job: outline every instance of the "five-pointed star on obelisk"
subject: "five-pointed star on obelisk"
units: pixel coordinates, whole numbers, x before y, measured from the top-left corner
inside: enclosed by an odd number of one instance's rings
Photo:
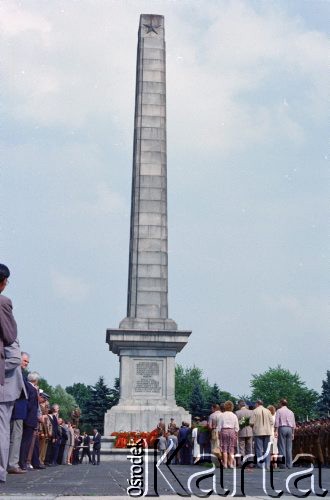
[[[143,24],[146,29],[147,27],[147,34],[151,32],[155,32],[153,33],[157,34],[159,33],[155,30],[161,27],[161,25],[154,25],[153,26],[152,21],[151,19],[149,24]]]

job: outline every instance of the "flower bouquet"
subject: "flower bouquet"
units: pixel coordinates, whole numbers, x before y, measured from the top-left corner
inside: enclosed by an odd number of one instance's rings
[[[247,426],[249,426],[250,422],[250,417],[244,416],[246,417],[242,417],[239,421],[239,425],[240,429],[242,429],[246,427]]]

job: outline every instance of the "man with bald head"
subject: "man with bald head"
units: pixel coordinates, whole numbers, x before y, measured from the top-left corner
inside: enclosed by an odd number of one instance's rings
[[[270,438],[272,433],[273,425],[272,415],[268,409],[263,406],[263,401],[258,399],[255,404],[255,408],[252,412],[249,423],[253,427],[253,431],[255,446],[255,452],[257,459],[257,468],[270,468]]]
[[[276,411],[275,426],[275,437],[278,437],[278,446],[279,454],[285,458],[285,464],[280,467],[282,468],[292,468],[292,442],[294,438],[294,431],[296,426],[294,413],[288,408],[288,404],[286,399],[281,399],[280,404],[280,408]]]

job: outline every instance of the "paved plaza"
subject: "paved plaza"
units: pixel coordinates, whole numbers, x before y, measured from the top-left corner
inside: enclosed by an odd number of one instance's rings
[[[116,496],[127,497],[128,479],[131,473],[130,464],[124,461],[106,461],[97,466],[85,464],[74,466],[58,466],[42,470],[30,471],[23,475],[9,475],[6,484],[0,484],[0,497],[8,499],[18,499],[30,500],[40,497],[47,499],[76,497],[110,498]],[[175,491],[181,494],[189,495],[187,484],[194,473],[202,473],[207,474],[210,470],[205,467],[197,466],[184,466],[172,465],[172,469],[175,475],[171,479],[171,474],[165,466],[162,470],[174,488],[174,492],[158,471],[157,479],[159,495],[163,498],[169,496],[174,497]],[[263,490],[262,470],[254,470],[245,474],[244,489],[247,498],[270,498]],[[289,475],[289,471],[274,472],[274,488],[284,490],[284,495],[288,494],[286,490],[286,479]],[[212,487],[212,477],[203,479],[199,486],[199,492],[196,486],[196,478],[191,480],[191,490],[203,497],[202,489],[206,490]],[[330,490],[330,468],[322,469],[322,484],[323,488]],[[150,466],[148,480],[149,487],[147,496],[157,496],[154,489],[153,468]],[[224,486],[232,491],[233,475],[231,470],[224,470]],[[275,495],[270,486],[270,473],[266,472],[266,480],[267,490],[270,494]],[[237,486],[236,496],[242,496],[240,489],[240,469],[238,469]],[[220,472],[216,470],[217,493],[221,493],[220,486]],[[315,482],[315,492],[320,494],[316,470],[314,474]],[[310,485],[310,479],[309,483],[300,481],[299,487],[308,489]],[[295,473],[303,469],[292,469],[290,473]],[[180,482],[187,491],[180,490]],[[294,488],[292,479],[290,486]],[[297,494],[300,492],[292,491]]]

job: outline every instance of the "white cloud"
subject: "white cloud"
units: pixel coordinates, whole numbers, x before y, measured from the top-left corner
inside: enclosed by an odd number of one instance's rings
[[[31,119],[46,125],[60,125],[68,127],[82,127],[92,116],[105,115],[115,121],[118,113],[122,118],[131,102],[127,103],[126,98],[128,93],[134,96],[134,84],[127,74],[131,72],[134,81],[134,49],[131,53],[131,63],[126,63],[130,53],[129,46],[122,42],[120,54],[117,47],[118,32],[123,31],[122,26],[112,21],[118,10],[113,4],[100,3],[98,9],[86,2],[83,9],[77,3],[66,3],[65,10],[61,9],[58,2],[46,6],[36,2],[34,6],[17,8],[17,19],[10,4],[4,4],[3,9],[16,23],[28,27],[19,31],[15,29],[4,31],[6,53],[3,58],[3,69],[8,88],[15,90],[16,97],[11,110],[16,118]],[[48,31],[43,28],[47,17]]]
[[[0,5],[0,25],[1,31],[5,38],[9,39],[14,36],[16,37],[21,35],[24,33],[37,33],[40,35],[45,35],[50,32],[51,28],[50,22],[43,16],[35,12],[29,12],[28,10],[22,9],[20,4],[13,2],[2,2]],[[45,37],[44,42],[47,40]]]
[[[249,2],[213,2],[206,5],[203,18],[186,15],[187,6],[158,1],[157,10],[165,14],[168,57],[168,109],[170,117],[170,134],[176,134],[183,148],[194,144],[223,149],[244,148],[246,144],[268,142],[272,138],[302,141],[308,127],[308,116],[318,120],[321,112],[325,116],[324,106],[328,77],[326,65],[327,38],[324,34],[306,30],[299,21],[288,18],[284,12],[270,4],[257,12]],[[4,76],[11,99],[10,113],[19,119],[34,120],[44,125],[59,125],[65,127],[83,127],[88,123],[102,117],[115,124],[125,136],[131,133],[131,128],[134,100],[136,35],[139,13],[150,8],[149,2],[101,2],[92,3],[60,3],[44,4],[39,2],[21,6],[6,2],[1,6],[8,26],[3,31],[4,44],[3,59]],[[272,96],[272,82],[289,73],[290,88],[284,88]],[[289,97],[282,92],[293,93],[291,105],[283,112],[280,104]],[[262,102],[264,93],[268,94],[267,105]],[[300,113],[303,106],[307,117],[303,119]]]
[[[81,197],[72,201],[71,209],[69,206],[63,207],[64,213],[68,214],[68,212],[72,214],[88,215],[90,217],[95,217],[103,215],[128,215],[128,208],[126,200],[118,193],[114,191],[104,182],[97,182],[94,186],[90,187],[88,194],[88,199],[82,199]]]
[[[324,82],[330,81],[325,62],[327,50],[326,35],[304,30],[299,22],[286,18],[284,14],[270,7],[259,14],[246,2],[227,2],[209,11],[209,28],[201,33],[198,42],[193,44],[194,50],[191,58],[191,45],[187,51],[189,57],[185,57],[185,43],[192,43],[189,39],[182,43],[181,52],[184,56],[184,63],[169,60],[169,72],[175,73],[175,86],[168,85],[173,107],[172,118],[183,124],[190,120],[183,141],[210,147],[238,149],[248,144],[270,142],[272,138],[300,142],[310,125],[309,119],[316,116],[325,100],[327,90]],[[280,106],[287,92],[291,94],[293,103],[284,113]],[[326,117],[324,109],[318,119]],[[301,108],[306,114],[302,119]],[[275,81],[278,88],[273,88]]]
[[[51,279],[52,287],[57,297],[73,303],[78,303],[82,302],[86,300],[90,292],[90,286],[86,283],[80,278],[66,274],[56,271],[52,271],[51,275]]]
[[[310,297],[306,296],[302,298],[298,298],[297,296],[286,294],[288,295],[276,296],[265,295],[262,299],[263,304],[270,310],[281,316],[282,315],[289,315],[299,326],[305,330],[323,329],[325,325],[329,325],[329,303],[325,297]]]

